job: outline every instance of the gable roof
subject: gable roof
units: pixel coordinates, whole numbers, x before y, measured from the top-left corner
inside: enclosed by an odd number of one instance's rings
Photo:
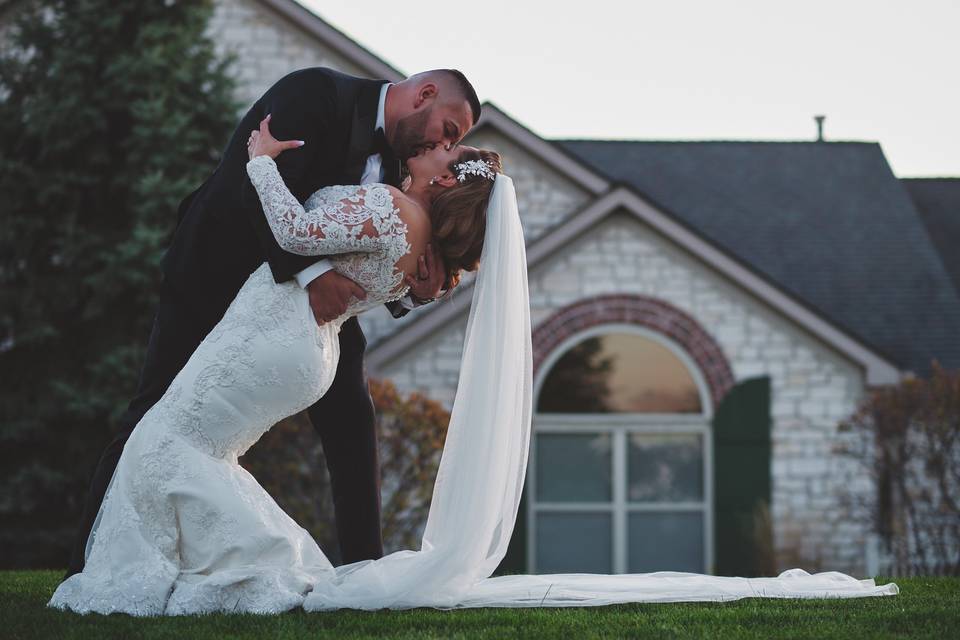
[[[602,219],[618,211],[626,211],[655,229],[815,335],[829,345],[863,366],[869,384],[890,384],[901,378],[896,363],[852,333],[845,332],[832,321],[787,292],[735,256],[716,245],[674,216],[667,214],[640,196],[631,187],[620,185],[593,201],[586,207],[530,244],[527,250],[528,269],[532,270],[555,252],[596,225]],[[375,371],[468,311],[472,300],[473,281],[463,285],[451,301],[437,304],[413,323],[409,323],[367,350],[366,364]]]
[[[960,323],[960,299],[906,190],[892,173],[878,143],[861,142],[625,141],[561,140],[561,145],[614,180],[622,181],[748,263],[846,329],[892,355],[898,362],[922,376],[928,374],[933,356],[947,367],[960,367],[960,342],[955,335]]]
[[[909,178],[901,179],[902,184],[906,187],[926,227],[932,242],[952,279],[956,290],[960,293],[960,176],[951,178]]]

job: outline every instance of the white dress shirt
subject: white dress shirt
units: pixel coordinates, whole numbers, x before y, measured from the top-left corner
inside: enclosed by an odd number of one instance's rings
[[[308,284],[321,275],[333,268],[332,263],[327,259],[322,259],[294,275],[301,287],[305,288]],[[378,153],[368,156],[361,179],[361,184],[381,182],[383,178],[382,161],[382,156]],[[394,84],[388,82],[382,86],[379,99],[375,130],[385,129],[385,102],[388,89]],[[405,308],[412,309],[416,305],[406,296],[399,301]]]

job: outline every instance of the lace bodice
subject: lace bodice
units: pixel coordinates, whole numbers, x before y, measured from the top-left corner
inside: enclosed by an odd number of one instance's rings
[[[255,157],[247,163],[247,172],[260,198],[266,218],[277,242],[284,250],[301,255],[324,255],[330,259],[336,270],[360,284],[367,292],[367,300],[351,302],[346,315],[352,315],[365,309],[406,295],[408,287],[403,285],[403,272],[396,268],[397,261],[411,250],[406,238],[407,226],[400,217],[389,188],[381,183],[329,186],[316,191],[301,205],[286,186],[273,159],[264,155]]]

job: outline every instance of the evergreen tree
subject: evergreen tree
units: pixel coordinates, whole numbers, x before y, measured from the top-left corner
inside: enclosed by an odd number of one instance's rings
[[[42,0],[22,4],[0,58],[0,377],[0,567],[64,567],[93,467],[136,387],[154,312],[160,279],[159,262],[176,225],[178,203],[212,172],[238,117],[228,59],[219,59],[205,31],[213,5],[204,1],[83,0]]]

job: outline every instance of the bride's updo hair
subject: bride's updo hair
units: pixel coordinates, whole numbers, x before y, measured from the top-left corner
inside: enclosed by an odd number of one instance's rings
[[[431,211],[433,240],[437,245],[446,267],[448,283],[451,289],[458,284],[461,270],[474,271],[478,267],[485,233],[487,206],[494,182],[487,177],[467,172],[463,181],[443,190],[432,200]],[[493,151],[482,149],[466,149],[447,167],[454,176],[458,175],[457,165],[470,161],[483,161],[495,173],[502,173],[501,155]]]

